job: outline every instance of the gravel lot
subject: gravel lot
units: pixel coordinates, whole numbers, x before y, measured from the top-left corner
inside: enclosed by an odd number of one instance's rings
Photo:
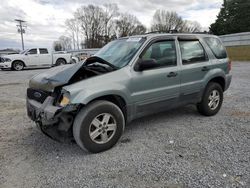
[[[194,106],[189,106],[134,121],[128,125],[122,138],[116,146],[110,150],[99,154],[89,154],[84,152],[75,144],[61,144],[50,139],[37,130],[34,123],[27,118],[25,106],[25,94],[28,81],[33,75],[47,70],[42,69],[36,70],[27,70],[19,72],[5,71],[0,71],[0,182],[0,187],[173,187],[192,187],[250,187],[250,72],[250,62],[233,62],[233,80],[230,88],[225,94],[225,99],[221,111],[215,117],[206,117],[199,115]]]

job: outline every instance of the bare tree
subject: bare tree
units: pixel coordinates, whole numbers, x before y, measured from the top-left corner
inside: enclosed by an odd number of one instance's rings
[[[173,30],[177,30],[179,32],[200,32],[202,29],[201,25],[198,22],[194,21],[183,20],[176,12],[171,12],[163,10],[157,10],[154,15],[153,18],[153,23],[151,26],[151,31],[169,32],[169,31]]]
[[[196,32],[201,32],[202,30],[202,26],[196,21],[191,21],[185,20],[183,24],[183,29],[182,27],[181,32],[191,32],[189,33]]]
[[[72,41],[70,37],[64,36],[60,36],[62,37],[59,37],[58,43],[60,43],[62,47],[62,50],[71,50],[72,48],[71,43],[72,45]]]
[[[117,20],[116,21],[116,31],[118,36],[120,37],[133,35],[138,34],[142,34],[146,32],[146,29],[134,15],[128,14],[121,14],[119,19]]]
[[[144,33],[146,32],[146,28],[141,24],[135,16],[128,14],[120,14],[117,4],[105,4],[101,6],[92,5],[84,6],[80,6],[74,14],[74,19],[66,20],[65,24],[67,28],[70,33],[72,40],[74,49],[77,43],[79,47],[79,44],[87,48],[96,48],[101,47],[118,36],[125,36]],[[82,36],[86,37],[84,41],[79,43],[79,39]]]
[[[115,34],[115,23],[114,19],[118,17],[119,15],[119,9],[117,5],[118,4],[104,4],[103,13],[104,34],[104,40],[105,44],[107,43],[114,38]]]
[[[72,39],[73,49],[76,49],[76,47],[79,51],[79,29],[80,31],[79,23],[77,19],[67,19],[65,22],[65,24],[67,28],[67,29],[69,32]]]
[[[100,39],[100,35],[102,36],[104,32],[103,31],[103,22],[104,14],[102,8],[98,7],[100,6],[89,5],[87,6],[83,6],[79,8],[75,14],[77,18],[78,18],[80,22],[81,28],[85,36],[85,43],[86,47],[91,48],[99,47],[103,45],[101,40]]]
[[[180,30],[178,29],[182,28],[183,22],[182,18],[175,12],[171,12],[163,10],[157,10],[154,15],[153,18],[153,23],[151,26],[151,31],[155,31],[168,32],[171,30]]]

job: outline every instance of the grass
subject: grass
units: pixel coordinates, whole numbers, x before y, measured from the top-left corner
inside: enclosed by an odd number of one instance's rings
[[[244,61],[250,61],[250,45],[246,46],[236,46],[226,47],[228,53],[231,60]]]

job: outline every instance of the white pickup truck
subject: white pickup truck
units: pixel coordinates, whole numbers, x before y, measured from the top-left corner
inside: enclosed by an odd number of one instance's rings
[[[3,57],[2,58],[2,62],[0,62],[0,69],[10,69],[19,71],[27,67],[47,67],[56,66],[64,64],[70,63],[71,59],[71,54],[69,53],[60,52],[54,53],[53,54],[48,52],[48,49],[44,48],[34,48],[23,51],[19,54],[7,55]]]

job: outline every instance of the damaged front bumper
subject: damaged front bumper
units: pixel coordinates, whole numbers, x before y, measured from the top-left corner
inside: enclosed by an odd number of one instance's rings
[[[54,116],[57,114],[62,110],[62,107],[57,107],[53,105],[54,98],[50,96],[48,96],[44,102],[42,104],[34,100],[30,99],[27,98],[26,102],[27,106],[27,113],[31,120],[41,123],[44,125],[50,125],[55,123],[59,120]]]
[[[79,107],[79,105],[68,105],[64,107],[61,107],[53,105],[54,101],[54,99],[52,96],[48,96],[43,103],[38,102],[32,99],[27,98],[26,101],[27,109],[27,113],[30,119],[36,122],[36,123],[42,132],[53,139],[59,141],[64,142],[68,141],[72,139],[72,127],[75,115]]]

